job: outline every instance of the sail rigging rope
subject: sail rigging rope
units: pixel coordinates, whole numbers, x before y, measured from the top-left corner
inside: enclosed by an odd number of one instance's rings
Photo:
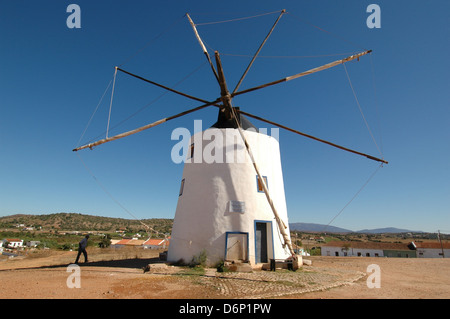
[[[136,116],[138,114],[156,102],[167,94],[169,93],[169,91],[165,91],[165,92],[161,94],[151,101],[129,116],[114,126],[113,129],[116,128],[125,122]],[[203,63],[180,80],[173,85],[172,88],[176,88],[178,85],[182,83],[203,67],[207,62],[203,62]]]
[[[89,168],[78,152],[77,154],[78,156],[83,165],[87,171],[100,187],[112,200],[126,212],[132,217],[137,220],[137,217],[135,216],[117,200],[104,186],[93,173]],[[147,225],[145,225],[141,220],[141,224],[142,224],[147,227]]]
[[[148,232],[151,231],[155,233],[160,236],[165,236],[163,237],[167,239],[167,235],[163,233],[161,233],[157,231],[153,228],[146,224],[140,219],[139,219],[132,213],[120,202],[113,196],[99,180],[93,173],[82,158],[80,154],[78,152],[77,154],[78,156],[83,165],[86,170],[91,176],[99,186],[117,205],[134,219],[147,229],[147,233],[149,236],[149,240],[151,237],[151,233]]]
[[[318,58],[325,57],[342,56],[354,55],[358,52],[348,52],[346,53],[327,54],[315,55],[309,55],[303,56],[299,55],[285,56],[279,55],[281,56],[270,56],[258,55],[258,58],[286,59],[307,58]],[[221,53],[221,55],[237,57],[253,57],[253,55],[245,54],[244,54],[243,54]]]
[[[239,21],[249,19],[255,18],[267,15],[278,13],[280,13],[280,10],[276,10],[278,11],[269,12],[256,15],[238,18],[226,20],[212,22],[198,23],[194,24],[197,26],[208,25],[224,23]]]
[[[109,112],[108,117],[107,127],[106,134],[106,138],[108,138],[108,134],[109,130],[110,121],[112,106],[114,93],[115,89],[115,85],[116,81],[117,73],[118,68],[116,66],[115,70],[113,83],[111,95],[110,104]]]
[[[287,16],[289,16],[300,22],[305,23],[319,30],[320,31],[330,35],[344,42],[345,42],[365,51],[367,51],[367,49],[362,46],[351,41],[345,38],[344,37],[331,32],[320,27],[315,25],[309,21],[303,18],[301,18],[295,15],[290,12],[286,12],[290,14]]]
[[[324,228],[322,232],[325,232],[328,227],[353,201],[359,194],[368,184],[376,174],[379,170],[379,169],[383,167],[383,163],[381,163],[372,174],[368,179],[362,186],[355,194],[346,204],[330,221]]]
[[[88,122],[85,128],[78,141],[77,146],[77,147],[80,146],[81,141],[83,138],[94,117],[99,107],[102,102],[105,95],[111,85],[111,84],[113,81],[113,79],[111,79],[102,96]]]
[[[351,88],[356,102],[365,124],[373,141],[379,152],[382,158],[383,158],[383,154],[382,154],[381,150],[376,141],[364,114],[354,88],[352,84],[351,80],[346,67],[344,63],[343,65],[344,69]]]
[[[376,174],[379,170],[379,169],[383,167],[383,161],[381,163],[362,186],[354,195],[344,206],[329,222],[324,228],[323,231],[324,233],[330,225],[353,201],[359,194],[368,184]],[[360,104],[353,86],[345,64],[343,64],[344,69],[348,80],[360,112],[367,128],[372,138],[372,139],[376,146],[383,159],[383,154],[382,150],[378,145],[370,128],[367,122],[363,111]],[[376,99],[375,83],[373,63],[372,64],[372,77],[375,96]],[[377,111],[378,113],[378,108]]]
[[[110,126],[110,130],[116,129],[123,124],[129,120],[136,116],[141,112],[155,103],[169,93],[169,91],[166,91],[161,94],[140,108],[135,112],[111,127]],[[173,85],[172,87],[175,88],[186,80],[193,75],[203,67],[208,62],[204,62],[192,71]],[[93,113],[89,122],[78,142],[77,147],[78,147],[83,137],[100,105],[107,91],[111,85],[113,80],[112,78],[100,101],[94,113]],[[86,143],[90,143],[96,140],[106,133],[102,133],[91,139]]]
[[[124,64],[128,62],[133,58],[158,39],[174,27],[184,19],[185,15],[183,15],[183,16],[176,20],[170,25],[165,29],[149,41],[142,47],[136,51],[136,52],[131,55],[120,64],[119,63],[119,67],[123,66]]]
[[[373,88],[374,94],[374,98],[375,106],[377,117],[377,123],[378,127],[380,144],[380,149],[382,153],[383,151],[383,143],[381,131],[381,127],[378,101],[376,85],[375,74],[374,66],[373,61],[372,54],[370,54],[371,69],[372,77]]]

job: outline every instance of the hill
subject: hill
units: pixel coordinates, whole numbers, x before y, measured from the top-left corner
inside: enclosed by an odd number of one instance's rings
[[[342,228],[341,228],[334,226],[329,226],[321,224],[309,223],[290,223],[289,226],[291,231],[297,230],[295,231],[310,232],[316,232],[343,233],[350,233],[354,231]]]
[[[19,214],[0,217],[0,229],[19,228],[18,225],[23,225],[22,227],[32,226],[36,230],[41,229],[45,231],[83,231],[114,232],[117,230],[125,230],[128,232],[137,232],[146,230],[144,223],[159,233],[170,234],[173,223],[173,219],[144,219],[140,220],[106,217],[75,213],[68,213],[62,212],[60,213],[35,215],[31,214]],[[391,227],[372,229],[365,229],[356,231],[329,225],[310,223],[289,223],[291,231],[313,232],[342,233],[364,233],[369,234],[392,233],[417,233],[422,232]]]
[[[385,227],[387,228],[368,229],[364,229],[356,232],[361,233],[367,233],[371,234],[382,233],[419,233],[423,231],[414,231],[405,229],[401,229],[393,227]]]
[[[27,214],[22,214],[0,217],[0,229],[32,227],[36,230],[51,231],[87,231],[114,232],[117,230],[125,230],[129,232],[134,232],[145,231],[146,227],[143,224],[147,225],[156,231],[162,233],[170,233],[173,223],[173,219],[148,219],[138,220],[97,216],[77,213],[63,213],[35,215]]]
[[[423,231],[414,231],[410,230],[391,227],[372,229],[366,229],[355,231],[338,227],[312,223],[290,223],[289,225],[291,230],[306,232],[316,232],[339,233],[361,233],[370,234],[393,233],[420,233]]]

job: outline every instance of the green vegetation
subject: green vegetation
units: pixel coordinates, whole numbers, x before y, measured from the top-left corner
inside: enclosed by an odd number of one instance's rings
[[[225,266],[225,262],[223,260],[219,262],[218,263],[216,266],[217,272],[228,272],[230,271],[228,267]]]
[[[0,217],[0,229],[21,229],[27,227],[33,227],[35,231],[58,232],[66,231],[93,232],[114,232],[119,230],[123,230],[127,233],[147,232],[143,223],[154,229],[154,231],[161,233],[170,233],[173,223],[173,219],[148,219],[138,220],[118,218],[105,217],[82,214],[74,213],[58,213],[54,214],[32,215],[15,215]]]
[[[131,237],[139,234],[144,238],[148,238],[150,235],[144,224],[150,227],[152,237],[171,233],[173,219],[158,219],[132,220],[126,219],[95,216],[75,213],[57,213],[55,214],[31,215],[15,215],[0,217],[0,239],[9,238],[18,238],[24,240],[24,245],[29,241],[39,241],[40,243],[37,248],[45,248],[67,250],[76,250],[79,242],[88,232],[91,236],[88,242],[88,246],[105,248],[109,246],[111,239],[120,239],[124,237]]]
[[[105,234],[107,235],[104,235],[99,244],[99,247],[102,248],[108,248],[110,246],[111,242],[111,236],[109,234]]]
[[[201,266],[196,266],[192,267],[191,266],[184,268],[180,273],[180,275],[193,276],[201,276],[205,275],[205,268]]]
[[[87,233],[91,234],[88,246],[103,247],[108,247],[111,239],[131,238],[138,234],[147,239],[151,233],[152,238],[170,235],[173,224],[173,219],[149,219],[139,220],[105,217],[74,213],[61,212],[54,214],[28,215],[23,214],[0,217],[0,239],[9,238],[19,238],[24,240],[24,244],[29,241],[40,241],[38,248],[45,248],[68,250],[76,250],[81,239]],[[395,242],[437,240],[437,233],[395,233],[375,234],[353,233],[319,233],[292,231],[291,236],[294,248],[301,247],[312,255],[320,254],[320,246],[331,241],[346,241]],[[191,265],[203,265],[206,261],[206,254],[200,254],[191,261]],[[450,240],[450,234],[441,234],[441,240]]]
[[[327,243],[331,241],[343,241],[366,242],[396,242],[415,241],[419,242],[422,240],[437,240],[437,233],[422,233],[424,232],[416,233],[373,233],[375,234],[367,233],[318,233],[308,232],[292,231],[291,235],[294,245],[297,241],[301,242],[301,246],[314,246],[319,245],[322,243]],[[441,240],[450,240],[450,234],[441,234]]]
[[[206,266],[207,258],[207,253],[205,249],[203,249],[199,254],[199,255],[193,257],[189,265],[191,267],[198,267],[196,266],[204,267]]]

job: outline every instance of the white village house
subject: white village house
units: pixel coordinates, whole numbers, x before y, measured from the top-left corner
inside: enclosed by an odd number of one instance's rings
[[[28,241],[26,242],[26,246],[31,248],[35,248],[42,243],[40,241],[36,241],[34,240],[32,241]]]
[[[442,247],[440,243],[436,242],[431,242],[427,243],[421,242],[419,243],[415,243],[416,247],[416,253],[418,258],[450,258],[450,243],[442,243]]]
[[[147,249],[165,249],[169,247],[169,242],[171,242],[167,239],[148,239],[143,243],[143,247]]]
[[[389,257],[412,258],[450,258],[450,243],[443,243],[441,248],[440,242],[418,243],[413,242],[407,243],[392,243],[370,242],[333,241],[321,246],[321,256],[349,256],[372,257]]]
[[[145,240],[133,239],[123,239],[119,240],[111,240],[111,248],[134,247],[142,248],[147,249],[164,249],[168,247],[169,245],[169,240],[167,239],[149,239]]]
[[[23,247],[23,240],[19,239],[11,238],[6,238],[2,240],[3,247],[8,248],[16,249],[19,248]]]

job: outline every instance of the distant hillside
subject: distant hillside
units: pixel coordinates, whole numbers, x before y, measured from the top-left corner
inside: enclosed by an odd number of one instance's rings
[[[116,230],[125,229],[130,232],[146,231],[145,227],[139,220],[118,218],[105,217],[75,213],[65,213],[35,215],[27,214],[20,214],[0,217],[0,228],[4,229],[8,228],[17,229],[17,225],[25,225],[22,227],[33,226],[36,231],[41,227],[45,231],[88,231],[115,232]],[[392,227],[355,231],[338,227],[312,223],[289,223],[291,231],[313,232],[342,233],[366,233],[370,234],[381,233],[417,233],[422,231],[414,231]],[[165,234],[170,234],[173,224],[173,219],[143,219],[142,222],[152,228],[156,231]]]
[[[56,213],[54,214],[30,215],[23,214],[0,217],[0,228],[17,228],[17,225],[32,226],[36,230],[40,229],[48,231],[52,230],[57,231],[92,231],[113,232],[117,230],[126,229],[131,232],[137,232],[140,230],[146,230],[139,220],[116,218],[96,216],[76,213]],[[143,219],[142,222],[157,231],[163,233],[170,233],[173,223],[173,219]]]
[[[367,233],[371,234],[380,233],[418,233],[423,231],[414,231],[405,229],[401,229],[393,227],[385,227],[387,228],[368,229],[364,229],[356,232],[361,233]]]
[[[290,223],[289,226],[290,226],[290,230],[294,230],[308,232],[320,232],[341,233],[350,233],[354,231],[350,230],[333,226],[329,226],[320,224],[310,223]]]
[[[405,229],[401,229],[393,227],[380,228],[374,229],[366,229],[355,231],[338,227],[312,223],[289,223],[290,230],[294,230],[306,232],[317,232],[340,233],[366,233],[370,234],[389,233],[419,233],[423,231],[413,231]]]

